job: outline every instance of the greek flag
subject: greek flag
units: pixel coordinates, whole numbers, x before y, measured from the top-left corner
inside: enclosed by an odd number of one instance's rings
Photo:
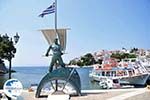
[[[48,14],[54,13],[55,11],[55,2],[51,5],[39,15],[39,17],[43,17]]]

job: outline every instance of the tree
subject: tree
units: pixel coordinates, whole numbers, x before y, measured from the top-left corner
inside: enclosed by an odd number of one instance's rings
[[[75,65],[82,66],[86,66],[91,65],[96,63],[96,62],[92,54],[91,53],[87,53],[87,54],[81,57],[80,59],[76,60],[75,59],[70,61],[69,64],[70,65]]]
[[[69,65],[77,65],[77,61],[73,59],[73,61],[72,59],[69,63]]]
[[[96,62],[92,54],[91,53],[87,53],[84,57],[86,58],[86,62],[85,65],[91,65],[96,63]]]
[[[131,49],[130,53],[136,53],[138,50],[138,48],[135,48]]]
[[[85,65],[79,60],[78,62],[77,60],[77,65],[82,67],[83,66]]]
[[[13,43],[12,38],[10,38],[6,35],[8,34],[6,34],[2,36],[0,34],[0,61],[3,61],[3,59],[10,61],[14,56],[16,52],[16,49]]]
[[[80,65],[86,66],[90,65],[95,64],[96,61],[95,60],[92,54],[90,53],[88,53],[82,57],[81,58],[79,63],[82,63]]]
[[[96,62],[96,63],[101,64],[102,64],[103,60],[102,59],[98,59]]]
[[[111,58],[115,58],[120,60],[120,62],[122,58],[120,53],[112,53]]]

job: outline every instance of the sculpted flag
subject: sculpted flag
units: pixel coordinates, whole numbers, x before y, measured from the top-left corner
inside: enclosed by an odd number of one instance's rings
[[[39,15],[39,17],[43,17],[48,14],[54,13],[55,11],[55,2],[51,5]]]
[[[52,45],[54,41],[54,39],[58,38],[57,37],[57,34],[58,34],[58,36],[60,40],[59,39],[60,43],[60,44],[64,52],[66,50],[67,36],[67,29],[57,29],[57,32],[59,33],[57,33],[56,33],[55,29],[43,29],[41,30],[40,30],[43,34],[47,41],[49,45]]]

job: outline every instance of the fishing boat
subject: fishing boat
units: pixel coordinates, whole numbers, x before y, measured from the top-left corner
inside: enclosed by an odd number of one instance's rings
[[[115,79],[119,80],[120,84],[123,85],[129,85],[140,86],[144,86],[149,77],[149,74],[145,67],[139,62],[141,61],[132,60],[132,62],[130,62],[131,60],[129,61],[128,59],[128,62],[119,62],[119,63],[115,65],[117,66],[112,66],[108,64],[107,63],[107,67],[103,65],[100,67],[95,69],[94,67],[93,69],[89,75],[90,76],[92,80],[97,81],[101,81],[101,79],[106,78],[113,79],[111,80]]]

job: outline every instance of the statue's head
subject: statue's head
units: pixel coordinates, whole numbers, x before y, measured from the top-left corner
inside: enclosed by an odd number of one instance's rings
[[[56,37],[54,40],[55,45],[56,44],[58,44],[58,39]]]

